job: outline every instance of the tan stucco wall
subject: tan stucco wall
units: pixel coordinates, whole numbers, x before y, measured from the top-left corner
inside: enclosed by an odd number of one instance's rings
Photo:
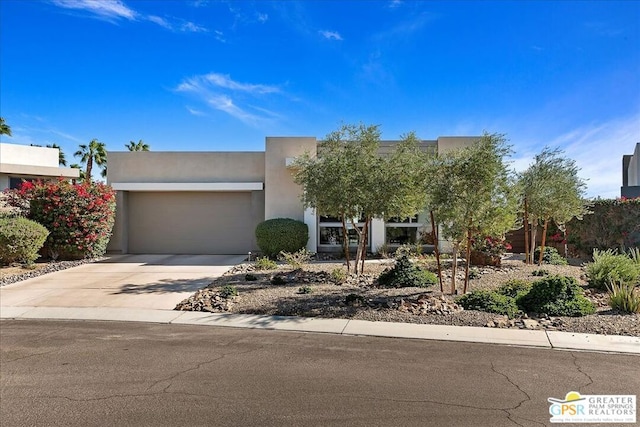
[[[628,171],[628,186],[640,186],[640,143],[637,143],[635,147],[634,153],[629,162]]]
[[[151,152],[109,152],[107,182],[138,182],[142,183],[151,182],[264,182],[265,174],[265,153],[261,152]]]
[[[317,142],[315,137],[266,137],[265,166],[265,219],[280,218],[292,218],[300,221],[304,221],[304,210],[300,199],[301,193],[301,187],[294,183],[291,169],[286,168],[286,159],[300,156],[306,152],[313,156],[316,155]]]
[[[438,137],[437,142],[437,150],[438,154],[442,154],[462,148],[470,145],[474,142],[479,140],[481,138],[477,136],[473,136],[469,137]]]

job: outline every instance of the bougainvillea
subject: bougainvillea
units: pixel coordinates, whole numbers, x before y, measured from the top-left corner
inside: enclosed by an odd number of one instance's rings
[[[44,247],[48,255],[54,258],[73,259],[97,257],[104,254],[112,231],[115,215],[115,191],[105,184],[84,182],[80,184],[73,184],[62,179],[55,181],[46,181],[24,182],[18,190],[11,190],[9,200],[13,206],[22,206],[27,217],[45,226],[50,232]]]

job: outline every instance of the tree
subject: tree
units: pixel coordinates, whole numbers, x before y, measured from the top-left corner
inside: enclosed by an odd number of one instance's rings
[[[533,163],[519,177],[523,203],[523,220],[525,227],[525,235],[527,246],[525,256],[527,263],[532,263],[536,244],[537,226],[542,225],[543,229],[540,256],[537,264],[541,264],[546,240],[546,233],[550,220],[554,221],[563,232],[564,232],[566,223],[575,217],[579,219],[588,211],[588,207],[583,198],[586,186],[585,181],[578,177],[579,170],[574,160],[562,156],[563,151],[545,147],[540,154],[536,155]]]
[[[58,149],[59,155],[59,165],[63,166],[67,166],[67,164],[66,157],[61,147],[59,146],[55,143],[51,144],[46,145],[46,147],[51,148]]]
[[[471,244],[474,237],[495,236],[502,236],[508,231],[515,228],[517,199],[513,179],[503,159],[511,153],[503,134],[485,134],[471,146],[437,156],[429,169],[429,183],[426,188],[436,217],[442,226],[442,235],[451,241],[453,248],[453,266],[451,286],[451,294],[456,293],[456,280],[457,258],[461,249],[466,248],[466,266],[463,293],[466,293],[468,287]]]
[[[341,218],[343,233],[343,246],[349,272],[351,266],[349,257],[348,228],[351,227],[357,233],[358,239],[355,268],[356,273],[362,272],[366,254],[367,238],[372,218],[379,218],[393,216],[412,216],[425,207],[425,195],[422,190],[424,177],[423,169],[425,165],[424,156],[417,145],[418,139],[414,134],[407,134],[390,155],[379,156],[380,131],[377,125],[359,125],[344,125],[329,134],[319,145],[316,158],[306,154],[296,159],[295,182],[303,187],[302,201],[305,207],[314,208],[319,215],[327,215]],[[363,222],[361,228],[356,224]]]
[[[70,168],[73,168],[80,169],[79,174],[79,179],[80,181],[84,181],[86,176],[84,171],[82,170],[82,166],[74,163],[70,165]],[[73,184],[76,184],[76,178],[72,179]]]
[[[150,151],[150,145],[146,144],[141,138],[137,143],[133,141],[130,141],[130,143],[124,145],[130,151]]]
[[[92,139],[89,144],[80,144],[80,149],[73,155],[76,157],[80,157],[81,162],[86,165],[84,180],[91,181],[92,177],[92,171],[94,163],[102,169],[103,177],[105,173],[107,160],[106,155],[106,149],[105,144],[96,139]]]
[[[11,137],[12,135],[11,129],[9,125],[7,125],[4,118],[0,117],[0,135],[6,135]]]

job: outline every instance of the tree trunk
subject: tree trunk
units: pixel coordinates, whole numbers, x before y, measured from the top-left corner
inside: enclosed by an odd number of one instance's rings
[[[85,181],[90,182],[92,181],[91,173],[92,173],[93,158],[90,156],[87,161]]]
[[[356,255],[355,262],[355,266],[354,270],[357,275],[361,274],[361,271],[359,269],[359,263],[362,258],[363,235],[362,231],[358,228],[357,223],[352,219],[351,218],[351,223],[355,230],[358,236],[358,242]]]
[[[548,218],[545,218],[543,227],[543,231],[541,240],[540,253],[539,255],[538,266],[541,266],[543,261],[544,251],[546,240],[546,235],[548,224]]]
[[[369,224],[371,220],[368,216],[365,219],[365,223],[363,229],[363,237],[362,235],[363,242],[362,261],[360,270],[362,274],[364,272],[364,268],[366,256],[366,250],[368,242],[368,234]]]
[[[345,215],[343,213],[341,216],[342,221],[343,237],[343,249],[345,256],[347,266],[347,270],[349,274],[350,272],[350,266],[351,268],[350,261],[349,247],[348,238],[348,231],[346,225]]]
[[[435,247],[434,248],[437,263],[438,275],[439,283],[441,292],[444,292],[443,286],[441,266],[440,260],[439,247],[439,242],[437,229],[435,223],[434,215],[433,210],[430,210],[430,214],[432,230],[432,234]]]
[[[470,227],[467,231],[466,259],[465,272],[465,277],[463,289],[463,294],[467,293],[469,278],[470,257],[471,255],[471,242],[472,234],[471,229]]]
[[[531,263],[530,255],[529,240],[529,230],[528,207],[528,202],[525,196],[524,203],[524,211],[523,215],[524,229],[525,263],[526,265]]]
[[[456,294],[456,281],[457,263],[458,247],[458,243],[454,243],[453,247],[452,260],[453,263],[452,266],[451,291],[452,295]]]
[[[533,261],[534,256],[536,243],[537,225],[537,220],[529,227],[530,231],[530,237],[529,241],[530,245],[530,254],[531,262],[529,263],[533,264],[534,260]]]

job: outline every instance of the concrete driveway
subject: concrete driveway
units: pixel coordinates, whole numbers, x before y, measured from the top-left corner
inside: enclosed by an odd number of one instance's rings
[[[244,255],[118,255],[99,262],[87,264],[8,285],[0,288],[0,306],[5,307],[101,307],[163,309],[172,309],[179,302],[205,286],[235,265],[243,261]]]

